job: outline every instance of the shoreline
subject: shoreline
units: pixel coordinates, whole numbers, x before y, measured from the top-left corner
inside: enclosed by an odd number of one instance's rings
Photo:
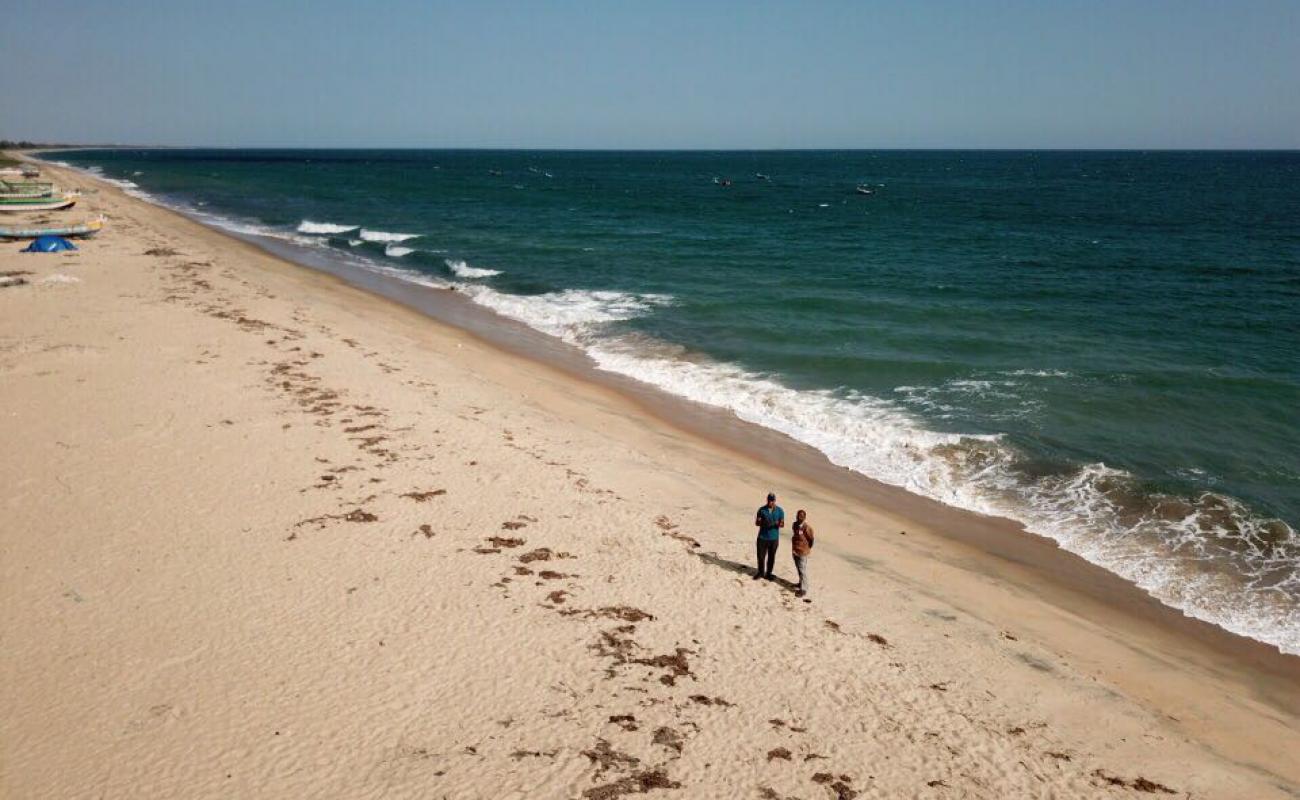
[[[870,608],[851,597],[872,574],[960,611],[977,625],[1016,632],[1011,641],[1025,639],[1055,655],[1072,671],[1112,686],[1139,705],[1182,720],[1169,733],[1193,738],[1232,761],[1264,761],[1258,769],[1281,769],[1285,782],[1300,780],[1293,767],[1267,755],[1286,752],[1286,739],[1262,744],[1258,710],[1239,704],[1241,696],[1292,719],[1300,710],[1300,659],[1165,607],[1132,584],[1011,523],[947,507],[834,466],[818,452],[779,434],[592,367],[578,351],[444,292],[403,283],[389,295],[379,274],[359,281],[291,261],[256,244],[203,225],[169,209],[149,205],[83,173],[72,173],[138,217],[166,221],[169,233],[248,262],[250,279],[260,274],[297,288],[322,307],[363,317],[416,341],[429,337],[473,349],[484,359],[475,366],[504,385],[516,371],[536,378],[549,411],[581,421],[593,402],[613,421],[614,442],[637,433],[663,452],[683,454],[683,464],[664,468],[718,476],[702,494],[732,497],[746,486],[756,495],[766,483],[779,483],[779,494],[805,498],[820,519],[833,519],[818,567],[825,569],[829,610],[852,619],[871,618]],[[941,637],[922,649],[939,658],[948,645]],[[111,223],[101,238],[127,237]],[[894,527],[907,531],[906,538],[887,532]],[[531,404],[533,392],[515,386]]]
[[[1022,567],[1054,588],[1067,593],[1059,601],[1060,606],[1077,593],[1091,601],[1188,634],[1221,654],[1242,659],[1268,673],[1300,679],[1300,657],[1168,606],[1132,582],[1062,547],[1049,537],[1027,530],[1022,522],[944,504],[831,462],[823,453],[780,432],[738,418],[726,410],[706,406],[629,377],[599,369],[589,356],[571,345],[475,303],[453,291],[418,285],[376,272],[353,269],[335,259],[268,238],[221,229],[160,203],[149,204],[208,230],[296,267],[322,272],[351,287],[366,291],[418,312],[433,321],[472,336],[498,350],[543,363],[577,379],[612,389],[660,422],[727,449],[903,519],[916,521],[927,529],[999,561]],[[59,167],[32,155],[42,165],[73,172],[114,191],[126,193],[108,181],[76,168]],[[1299,698],[1293,711],[1300,713]]]

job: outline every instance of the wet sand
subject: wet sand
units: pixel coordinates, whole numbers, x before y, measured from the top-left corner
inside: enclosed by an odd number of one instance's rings
[[[28,285],[0,290],[0,389],[9,454],[3,466],[4,746],[0,783],[10,796],[286,796],[611,797],[642,792],[681,797],[1102,797],[1173,793],[1196,797],[1300,797],[1300,661],[1167,610],[1124,582],[1007,523],[946,508],[840,470],[785,438],[591,369],[578,354],[447,294],[373,277],[365,290],[268,254],[86,177],[48,170],[88,190],[81,206],[109,213],[109,229],[75,255],[20,256],[12,243],[0,249],[0,270],[30,271]],[[753,509],[772,486],[788,511],[808,507],[821,536],[812,561],[815,602],[802,604],[787,584],[750,581]],[[794,575],[784,541],[777,571]]]

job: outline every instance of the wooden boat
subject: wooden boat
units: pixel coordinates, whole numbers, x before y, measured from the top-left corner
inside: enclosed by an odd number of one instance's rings
[[[10,180],[0,179],[0,191],[10,191],[25,190],[39,188],[51,189],[54,184],[48,181]]]
[[[99,232],[105,224],[105,219],[101,218],[70,226],[42,228],[13,228],[0,226],[0,240],[31,239],[48,235],[69,238],[90,238]]]
[[[70,195],[64,195],[57,197],[18,198],[7,199],[0,197],[0,213],[10,213],[60,210],[72,207],[77,202],[76,198]]]
[[[49,197],[54,193],[53,183],[26,182],[16,183],[0,182],[0,199],[13,199]]]

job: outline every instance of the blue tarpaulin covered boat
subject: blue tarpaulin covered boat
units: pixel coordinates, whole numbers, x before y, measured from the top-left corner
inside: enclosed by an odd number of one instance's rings
[[[36,238],[21,252],[51,252],[74,251],[78,249],[71,241],[59,236],[44,235]]]

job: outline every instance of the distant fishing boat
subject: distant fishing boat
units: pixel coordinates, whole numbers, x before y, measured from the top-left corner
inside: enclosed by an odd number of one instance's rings
[[[770,176],[762,173],[755,173],[755,176],[758,180],[769,181],[771,180]]]
[[[60,210],[72,207],[77,202],[76,198],[70,195],[64,195],[59,197],[7,198],[0,198],[0,212],[6,212],[10,213]]]
[[[67,238],[90,238],[99,232],[106,222],[103,217],[75,225],[60,227],[34,228],[16,228],[0,226],[0,240],[33,239],[42,236],[61,236]]]
[[[863,195],[874,195],[874,190],[864,184],[858,184],[855,189],[855,193]]]

